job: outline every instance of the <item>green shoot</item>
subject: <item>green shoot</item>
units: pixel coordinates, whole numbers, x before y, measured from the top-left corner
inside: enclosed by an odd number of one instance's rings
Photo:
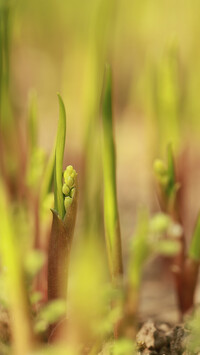
[[[114,141],[113,134],[112,111],[112,85],[111,72],[110,68],[106,67],[104,81],[104,86],[102,110],[103,135],[102,146],[103,165],[104,187],[104,218],[106,238],[107,251],[108,257],[111,276],[114,279],[120,276],[123,271],[120,229],[117,200],[116,181],[116,162]]]
[[[48,296],[49,300],[61,298],[66,300],[67,289],[67,285],[68,269],[71,245],[74,231],[76,217],[77,207],[77,174],[71,165],[66,168],[64,174],[65,182],[62,189],[65,195],[65,215],[63,221],[61,218],[57,213],[58,212],[53,211],[53,221],[52,228],[49,245],[48,272]]]
[[[40,193],[40,207],[42,207],[45,201],[45,200],[50,193],[53,182],[54,171],[55,161],[55,145],[51,153],[46,166],[42,181]]]
[[[164,210],[177,216],[178,216],[178,214],[176,202],[177,192],[180,186],[176,181],[175,174],[175,170],[173,154],[171,144],[169,144],[167,148],[167,166],[165,165],[163,161],[159,159],[155,160],[154,165],[154,172],[160,188],[161,198],[161,203]]]
[[[6,271],[6,285],[10,308],[11,323],[13,339],[13,346],[16,355],[25,355],[29,353],[33,345],[33,331],[29,311],[28,298],[26,289],[25,276],[23,270],[21,255],[20,256],[19,241],[14,234],[14,228],[10,214],[8,203],[6,199],[3,185],[0,183],[0,213],[1,217],[0,230],[1,241],[0,244],[1,262]]]
[[[156,105],[155,109],[156,111],[157,121],[156,121],[158,129],[159,135],[159,143],[162,152],[166,144],[169,140],[173,141],[176,148],[179,144],[180,136],[180,105],[181,87],[179,77],[178,50],[177,42],[173,39],[168,45],[166,49],[157,71],[156,76],[156,95],[155,99]]]
[[[54,189],[55,209],[63,220],[65,214],[64,203],[64,199],[62,191],[62,181],[63,161],[65,144],[66,130],[66,116],[65,107],[62,99],[60,95],[58,93],[59,105],[59,119],[58,126],[56,143],[55,158],[54,179]]]
[[[172,194],[175,186],[175,172],[174,161],[172,147],[170,143],[167,148],[167,152],[168,166],[168,176],[169,180],[168,183],[168,187],[167,194],[170,195]]]
[[[194,231],[191,243],[189,250],[189,258],[196,261],[200,261],[200,214],[197,219],[196,225]]]
[[[149,217],[147,211],[143,210],[139,212],[138,218],[137,225],[132,242],[131,248],[131,252],[129,260],[128,275],[128,280],[129,286],[135,290],[138,290],[140,285],[141,279],[141,274],[144,262],[145,262],[148,256],[150,251],[148,238],[149,230]]]

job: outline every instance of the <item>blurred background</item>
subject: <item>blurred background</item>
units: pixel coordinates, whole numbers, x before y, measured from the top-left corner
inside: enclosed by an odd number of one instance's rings
[[[4,137],[4,149],[11,154],[5,159],[13,177],[18,165],[26,172],[24,161],[28,147],[27,128],[30,93],[34,90],[37,96],[38,137],[38,145],[50,154],[55,140],[58,118],[58,105],[56,93],[60,92],[65,103],[67,115],[67,126],[65,164],[72,164],[79,173],[80,189],[80,198],[77,234],[82,227],[93,229],[99,223],[101,229],[103,221],[98,216],[102,213],[97,202],[102,193],[102,178],[99,148],[100,130],[100,106],[104,67],[106,62],[111,64],[113,75],[113,105],[117,159],[117,182],[122,236],[125,256],[128,245],[125,241],[133,235],[137,209],[144,204],[152,212],[160,210],[156,196],[152,165],[154,159],[158,157],[165,158],[167,143],[172,142],[178,172],[182,183],[181,211],[187,237],[190,238],[200,205],[199,199],[200,159],[200,102],[199,98],[200,76],[200,51],[199,40],[200,30],[199,19],[200,5],[199,1],[145,0],[68,0],[49,1],[1,0],[1,50],[3,54],[1,58],[1,108],[1,138]],[[20,148],[23,152],[21,160],[14,155]],[[14,122],[11,130],[10,121]]]

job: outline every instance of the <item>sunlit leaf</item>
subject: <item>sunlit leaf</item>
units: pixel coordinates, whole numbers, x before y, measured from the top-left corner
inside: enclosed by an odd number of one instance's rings
[[[58,93],[59,105],[59,117],[56,142],[55,158],[54,179],[54,191],[55,209],[58,213],[61,218],[63,218],[65,214],[64,203],[64,199],[62,191],[62,187],[63,165],[64,150],[65,146],[66,128],[66,114],[64,104],[62,99],[60,95]]]
[[[114,140],[113,134],[112,99],[112,86],[111,69],[107,66],[105,71],[103,96],[102,111],[103,141],[102,142],[103,169],[104,183],[104,218],[106,238],[107,251],[109,262],[110,269],[112,277],[118,277],[122,272],[122,255],[121,246],[120,225],[119,221],[117,200],[116,181],[116,162]]]
[[[200,214],[197,219],[197,220],[194,231],[192,238],[191,244],[189,250],[189,257],[192,259],[199,261],[200,259]]]
[[[32,278],[39,272],[43,265],[45,261],[45,257],[44,253],[38,250],[30,250],[25,257],[25,259],[24,263],[25,269],[28,275]]]
[[[50,302],[40,310],[38,317],[40,320],[44,320],[45,321],[49,324],[53,323],[57,321],[66,314],[66,302],[58,299]]]

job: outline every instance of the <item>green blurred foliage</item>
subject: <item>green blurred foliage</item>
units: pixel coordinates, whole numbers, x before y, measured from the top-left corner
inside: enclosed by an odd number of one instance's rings
[[[30,338],[23,326],[30,323],[27,310],[23,308],[26,303],[26,278],[33,279],[44,266],[50,225],[49,208],[53,206],[52,186],[54,165],[56,165],[55,194],[55,207],[63,219],[64,209],[62,187],[63,158],[74,160],[81,169],[81,209],[77,235],[84,240],[74,259],[70,279],[68,313],[73,319],[71,339],[67,347],[48,346],[31,353],[36,354],[80,354],[80,349],[73,343],[74,333],[80,343],[93,340],[93,351],[104,349],[102,354],[127,354],[135,352],[134,343],[124,340],[109,343],[104,347],[105,339],[112,337],[113,326],[122,314],[123,291],[108,284],[104,249],[99,240],[103,234],[102,209],[101,203],[102,183],[99,113],[100,109],[102,81],[105,62],[111,63],[113,70],[113,122],[116,126],[116,136],[125,143],[123,148],[119,147],[119,169],[116,176],[115,158],[111,114],[111,99],[108,91],[108,101],[104,108],[104,113],[110,120],[104,122],[108,137],[104,153],[106,169],[105,182],[108,187],[106,192],[107,224],[114,240],[114,230],[118,221],[117,184],[121,203],[122,215],[126,213],[126,201],[135,191],[141,195],[144,191],[136,191],[139,181],[146,178],[145,168],[155,155],[162,155],[167,144],[172,141],[175,154],[179,154],[188,143],[199,148],[200,116],[199,92],[200,80],[199,19],[200,3],[196,0],[177,1],[123,0],[26,1],[0,0],[0,163],[1,179],[5,184],[0,183],[0,238],[1,259],[0,296],[1,304],[9,309],[17,318],[16,332],[19,336],[19,348],[32,350]],[[150,218],[146,212],[141,212],[130,244],[127,278],[134,288],[139,289],[144,264],[148,258],[158,254],[172,256],[180,250],[176,239],[182,232],[181,227],[163,213]],[[169,145],[167,166],[161,161],[156,161],[155,168],[157,177],[167,196],[173,198],[180,186],[176,185],[172,152]],[[59,300],[47,305],[38,312],[35,323],[35,331],[39,333],[46,331],[49,325],[65,314],[65,306]],[[65,150],[65,109],[59,96],[60,116],[57,141],[54,146],[57,115],[56,91],[61,91],[70,122]],[[190,252],[192,258],[199,259],[199,224],[198,220]],[[41,291],[28,289],[31,303],[36,309],[41,299]],[[197,315],[191,324],[194,334],[194,343],[199,346],[196,331],[199,325]],[[135,150],[143,153],[133,162],[131,153]],[[111,240],[113,248],[117,248],[116,241]],[[147,162],[140,159],[148,154]],[[130,172],[131,185],[127,184]],[[48,162],[46,152],[50,152]],[[29,95],[29,102],[27,111],[27,99]],[[43,251],[35,250],[36,246]],[[116,307],[110,307],[115,302]]]
[[[64,316],[66,315],[66,302],[62,300],[57,300],[49,302],[48,303],[48,304],[41,308],[38,313],[35,322],[35,331],[38,333],[43,332],[47,330],[49,325],[58,321]]]
[[[179,243],[177,240],[177,236],[174,237],[174,228],[178,229],[178,236],[182,232],[182,228],[176,228],[179,227],[167,214],[159,213],[150,218],[146,210],[141,210],[138,214],[138,218],[135,232],[133,237],[131,241],[127,277],[128,284],[136,290],[138,290],[140,286],[142,278],[142,273],[144,269],[144,266],[148,259],[156,255],[173,256],[179,253],[180,247]]]

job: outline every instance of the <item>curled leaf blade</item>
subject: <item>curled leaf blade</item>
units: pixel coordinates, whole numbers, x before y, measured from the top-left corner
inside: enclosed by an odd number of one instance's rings
[[[62,190],[62,179],[63,161],[65,144],[66,132],[66,116],[65,107],[62,99],[60,95],[58,93],[59,105],[59,117],[57,135],[56,141],[55,158],[54,179],[54,192],[55,206],[55,210],[57,211],[61,218],[63,218],[65,213],[64,206],[64,200]]]

